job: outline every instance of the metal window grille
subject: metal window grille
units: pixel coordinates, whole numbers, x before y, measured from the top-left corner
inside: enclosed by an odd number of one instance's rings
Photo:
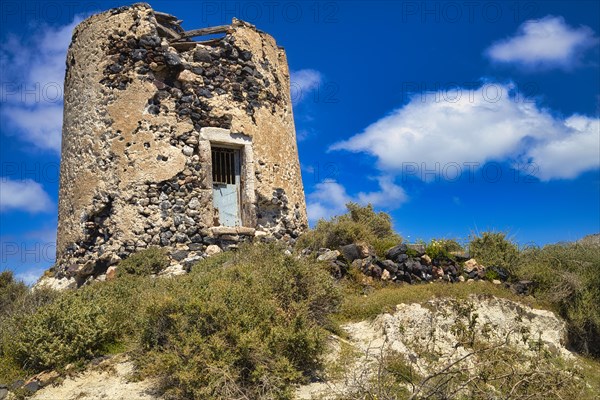
[[[235,150],[224,148],[212,148],[212,171],[213,183],[222,184],[236,184],[235,165]]]

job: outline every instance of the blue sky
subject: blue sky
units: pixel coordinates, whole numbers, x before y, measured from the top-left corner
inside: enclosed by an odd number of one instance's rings
[[[395,228],[408,240],[450,237],[465,239],[472,233],[492,229],[506,231],[521,245],[572,240],[600,231],[600,4],[593,1],[491,1],[469,2],[376,1],[261,1],[239,2],[208,1],[151,1],[154,9],[180,16],[186,29],[229,23],[235,15],[272,34],[287,51],[292,81],[292,93],[303,178],[311,222],[344,212],[345,202],[371,203],[392,215]],[[73,26],[90,13],[130,3],[106,1],[5,1],[0,2],[0,84],[0,269],[11,269],[29,283],[53,263],[56,224],[64,59]]]

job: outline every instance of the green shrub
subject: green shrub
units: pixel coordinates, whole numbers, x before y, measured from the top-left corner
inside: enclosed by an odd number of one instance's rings
[[[114,307],[118,307],[118,299],[111,300],[101,294],[103,293],[95,288],[84,288],[77,291],[64,293],[57,297],[52,303],[40,308],[33,313],[13,320],[20,329],[14,339],[14,358],[27,369],[35,371],[51,368],[61,367],[69,363],[91,358],[101,353],[105,346],[114,341],[118,335],[123,318],[117,318]]]
[[[17,300],[24,297],[27,293],[28,289],[24,283],[15,281],[12,271],[0,271],[0,315],[7,315],[14,306]]]
[[[378,255],[383,256],[386,250],[401,242],[401,237],[393,231],[391,217],[383,212],[376,213],[371,205],[363,206],[353,203],[346,204],[349,213],[334,217],[330,221],[319,220],[315,228],[301,236],[298,242],[298,248],[308,248],[315,250],[322,248],[336,249],[341,246],[359,241],[365,241],[374,247]]]
[[[248,246],[240,249],[232,261],[222,268],[203,268],[203,262],[194,267],[190,275],[180,278],[179,290],[175,293],[164,291],[156,303],[148,306],[140,342],[141,348],[136,361],[144,373],[160,377],[168,396],[175,398],[204,398],[219,399],[242,398],[291,398],[290,384],[298,382],[320,365],[320,356],[324,348],[326,333],[323,327],[329,323],[329,315],[338,308],[340,298],[330,276],[316,265],[282,255],[281,249],[273,246]]]
[[[24,318],[29,315],[33,314],[36,310],[53,301],[56,296],[54,291],[46,289],[39,289],[35,291],[30,291],[24,283],[15,281],[12,272],[5,271],[0,274],[0,384],[9,384],[19,378],[24,378],[27,374],[25,366],[21,364],[13,357],[15,344],[15,339],[19,333],[20,326],[16,323],[16,318]]]
[[[600,356],[600,289],[600,247],[593,244],[568,243],[549,245],[542,248],[532,247],[523,250],[520,259],[519,266],[516,272],[520,279],[532,280],[536,282],[535,296],[552,304],[561,316],[566,319],[570,345],[582,352]]]
[[[120,275],[127,274],[146,276],[158,273],[169,265],[169,259],[166,254],[164,249],[157,247],[151,247],[134,254],[133,254],[118,264],[118,270]]]
[[[455,259],[451,252],[458,251],[463,251],[462,247],[456,240],[452,239],[432,239],[426,246],[426,254],[432,259]]]
[[[517,245],[512,241],[506,238],[505,234],[501,232],[485,232],[478,236],[472,236],[469,246],[469,250],[470,256],[474,258],[480,263],[486,266],[495,266],[502,267],[508,270],[511,275],[514,273],[514,269],[518,261],[519,253]]]

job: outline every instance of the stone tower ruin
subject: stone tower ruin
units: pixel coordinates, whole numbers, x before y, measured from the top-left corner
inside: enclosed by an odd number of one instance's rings
[[[142,3],[107,11],[90,17],[76,27],[68,53],[65,86],[56,273],[60,277],[72,277],[81,282],[104,273],[109,266],[135,252],[153,246],[166,247],[174,262],[185,266],[205,256],[207,247],[235,248],[241,240],[279,240],[292,243],[307,226],[306,208],[300,170],[290,95],[289,72],[285,52],[271,36],[236,18],[230,25],[184,31],[176,17],[154,11],[149,5]],[[214,35],[210,40],[199,40],[206,35]]]

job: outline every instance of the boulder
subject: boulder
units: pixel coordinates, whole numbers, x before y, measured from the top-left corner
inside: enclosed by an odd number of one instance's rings
[[[391,279],[391,275],[389,271],[387,270],[383,270],[381,277],[381,278],[383,281],[387,281]]]
[[[426,249],[424,244],[408,244],[407,247],[409,249],[416,253],[417,256],[423,256],[425,253]]]
[[[432,261],[429,255],[425,254],[421,257],[421,259],[422,263],[426,265],[431,265]]]
[[[188,257],[189,251],[185,250],[177,250],[173,252],[172,251],[171,256],[172,258],[177,261],[181,261],[187,257]]]
[[[107,269],[106,274],[106,280],[109,281],[116,279],[117,275],[117,267],[115,266],[111,266]]]
[[[317,261],[333,261],[337,259],[341,254],[338,250],[329,250],[322,254],[317,257]]]
[[[207,247],[205,251],[208,256],[211,256],[222,252],[221,248],[219,246],[212,244],[208,246]]]
[[[394,275],[398,272],[398,265],[392,261],[390,260],[383,260],[378,263],[383,269]]]
[[[350,244],[344,246],[340,247],[341,253],[348,262],[351,263],[355,260],[360,258],[364,258],[365,257],[361,257],[360,253],[356,244]]]
[[[393,247],[387,250],[385,257],[390,260],[394,261],[398,261],[399,256],[406,253],[406,252],[408,248],[406,244],[400,244],[398,245]]]
[[[464,262],[464,270],[465,272],[470,274],[472,271],[477,270],[475,271],[480,271],[484,269],[484,267],[478,263],[475,259],[472,258]]]
[[[42,277],[34,286],[33,290],[40,288],[47,288],[57,290],[74,289],[78,287],[77,281],[72,277],[68,277],[70,278],[64,277],[60,279],[54,277]]]
[[[369,263],[366,267],[366,269],[365,274],[374,278],[381,279],[383,271],[383,269],[377,265],[373,263]]]
[[[525,280],[521,280],[510,285],[510,289],[515,293],[521,295],[530,295],[535,287],[535,283],[533,281]]]
[[[360,258],[364,258],[375,255],[375,253],[372,247],[370,246],[365,242],[360,241],[355,243],[358,253]]]
[[[184,267],[180,264],[173,264],[168,267],[159,273],[160,276],[176,276],[185,274],[187,272]]]

